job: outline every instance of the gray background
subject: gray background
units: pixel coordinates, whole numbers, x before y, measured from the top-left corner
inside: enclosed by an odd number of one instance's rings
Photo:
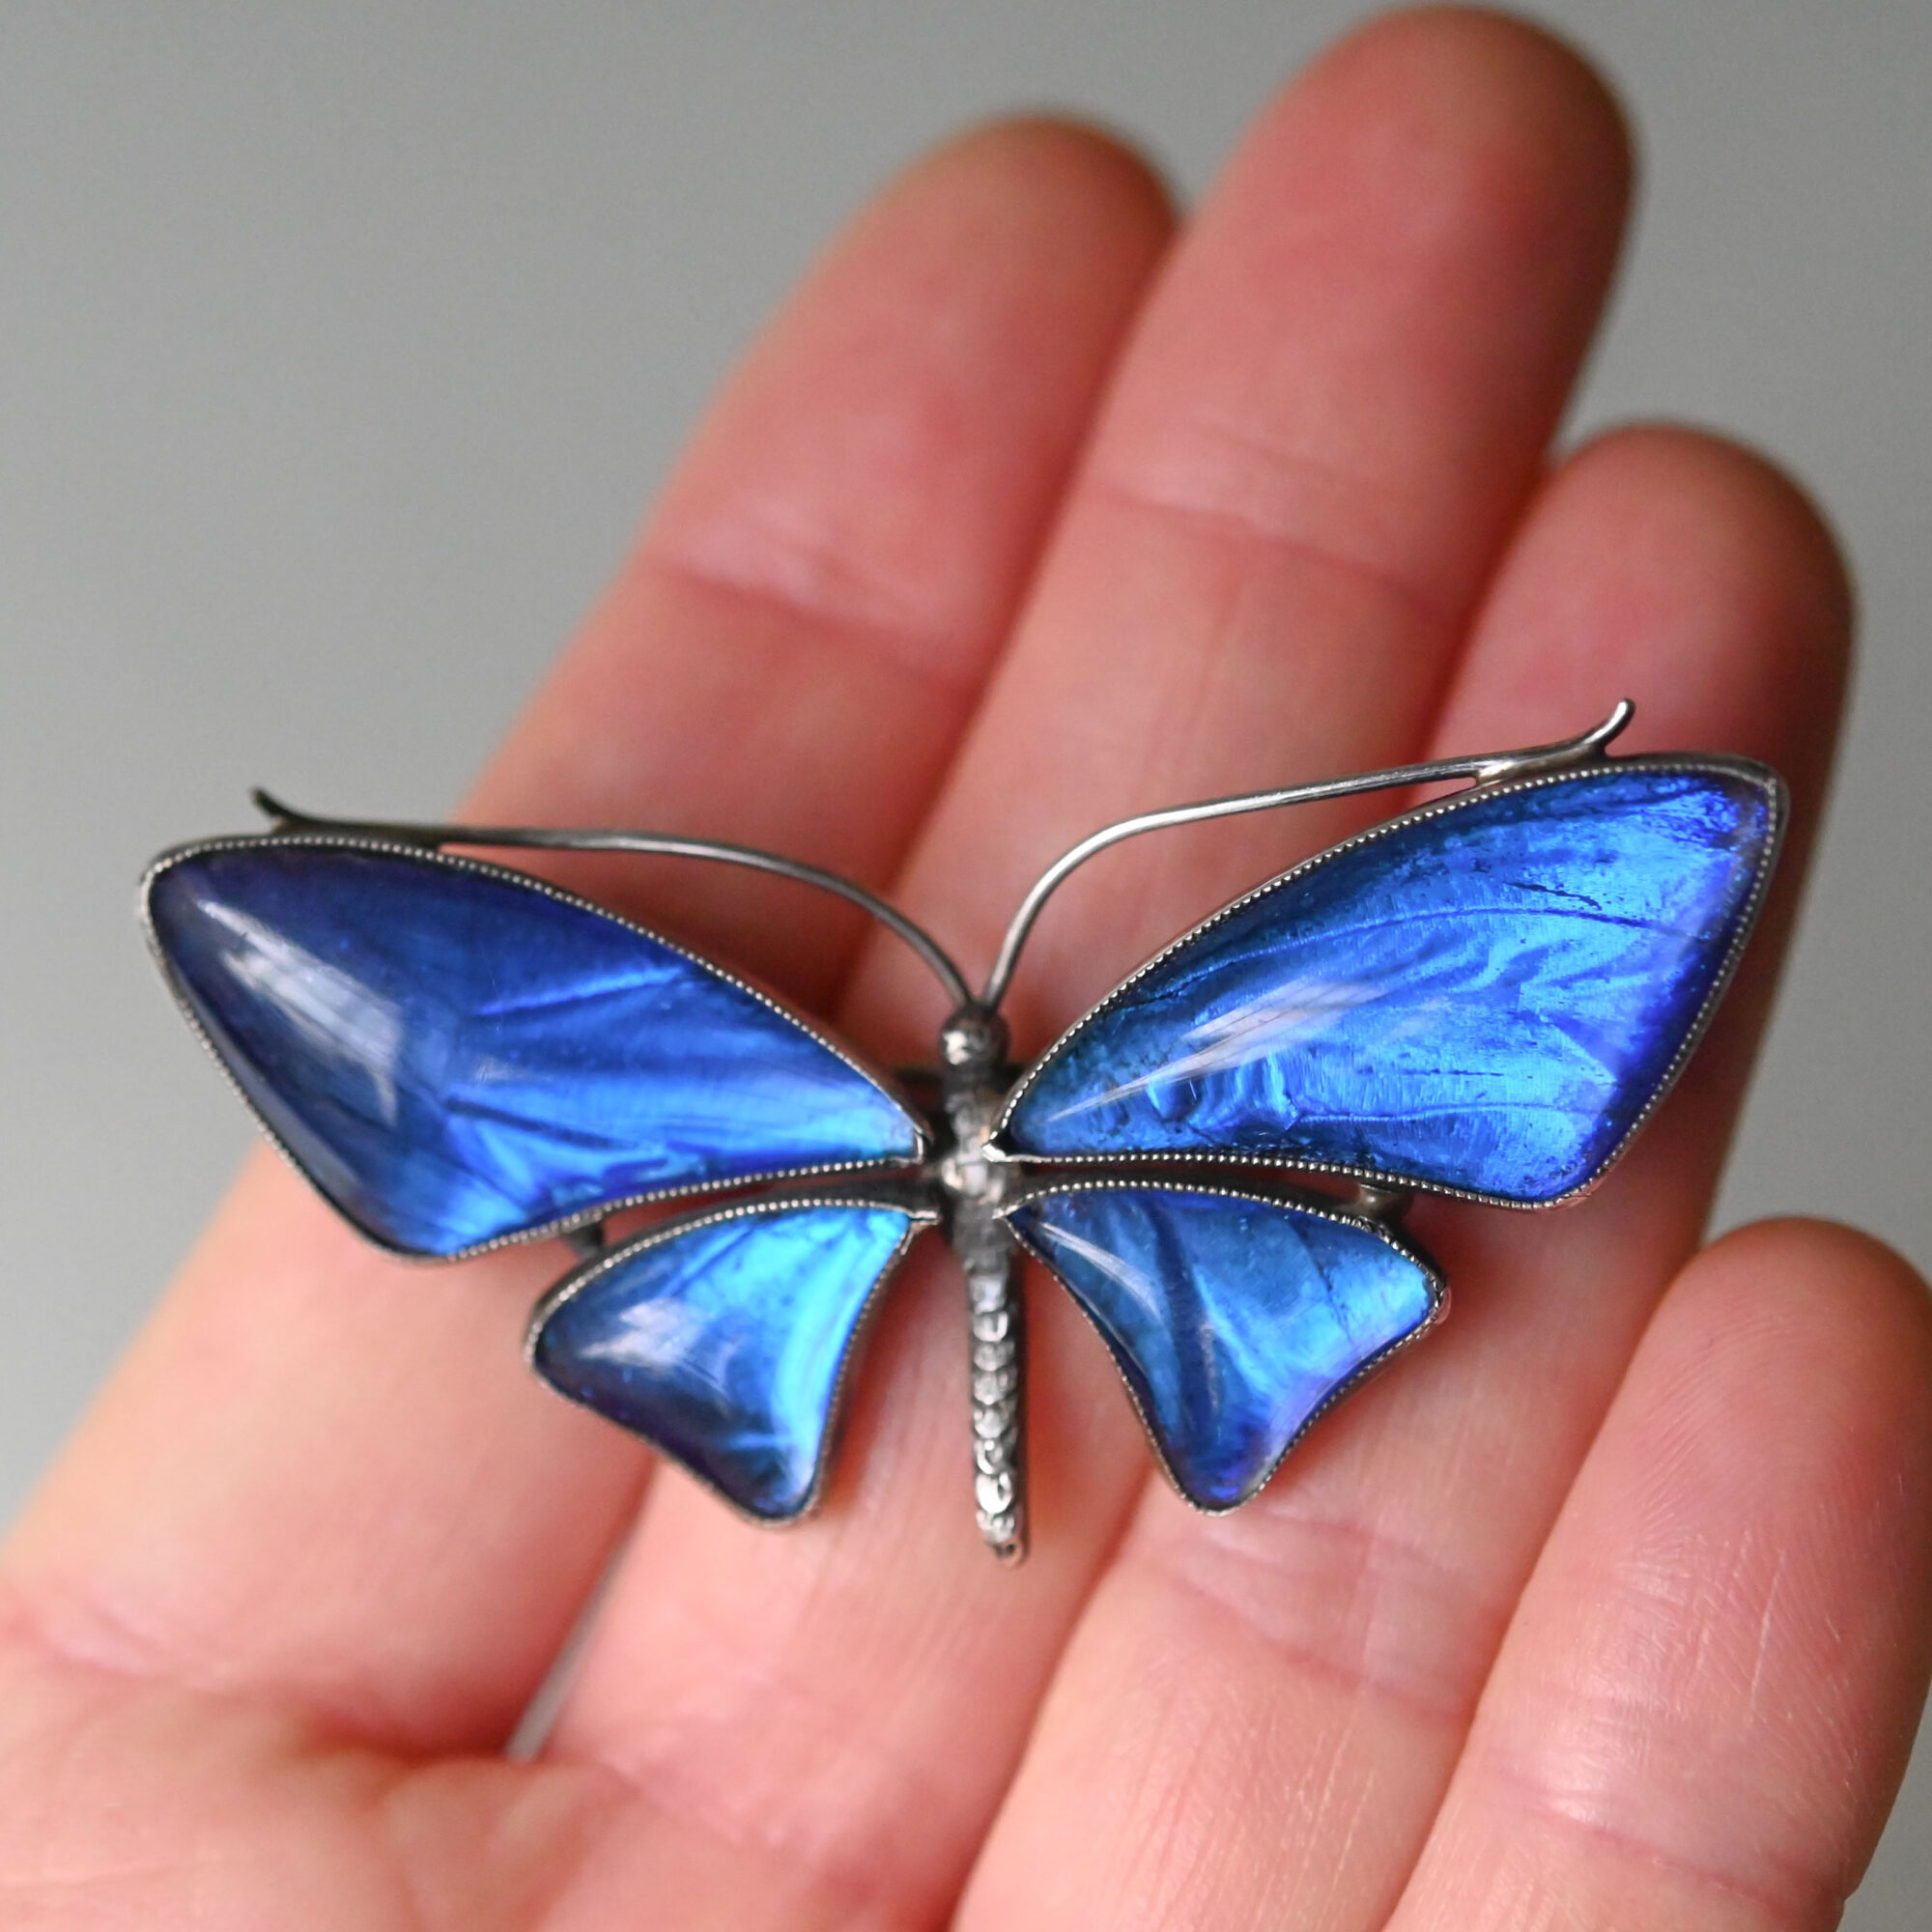
[[[241,1115],[154,986],[128,915],[132,878],[162,842],[244,824],[247,784],[367,814],[431,816],[446,807],[599,587],[694,413],[766,309],[839,219],[888,170],[962,121],[1016,105],[1066,105],[1134,131],[1192,193],[1281,74],[1366,8],[1233,0],[613,4],[90,7],[6,0],[0,11],[0,775],[6,815],[1,1180],[17,1260],[0,1297],[0,1518],[12,1510],[182,1253],[248,1139]],[[1932,917],[1923,762],[1932,743],[1932,675],[1921,626],[1932,598],[1932,6],[1897,0],[1570,0],[1545,10],[1607,66],[1640,124],[1648,185],[1631,266],[1575,427],[1632,414],[1678,414],[1747,435],[1794,467],[1838,518],[1863,584],[1864,646],[1846,768],[1791,980],[1721,1208],[1722,1221],[1799,1209],[1858,1221],[1932,1264],[1932,1034],[1922,1017]],[[1930,1749],[1848,1924],[1922,1926],[1932,1884]]]

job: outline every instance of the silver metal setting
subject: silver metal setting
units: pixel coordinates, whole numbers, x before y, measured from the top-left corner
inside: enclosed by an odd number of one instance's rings
[[[765,1527],[788,1526],[810,1515],[820,1501],[838,1438],[851,1374],[887,1286],[921,1234],[940,1220],[939,1210],[917,1186],[901,1189],[857,1184],[849,1189],[812,1189],[764,1195],[755,1199],[693,1211],[659,1224],[583,1263],[552,1287],[536,1303],[526,1328],[524,1347],[525,1363],[536,1373],[535,1350],[542,1328],[553,1314],[594,1281],[646,1250],[706,1226],[812,1207],[878,1207],[908,1214],[909,1226],[873,1283],[838,1367],[825,1436],[808,1493],[797,1511],[785,1517],[767,1517],[746,1509],[673,1449],[642,1432],[635,1432],[747,1520]]]
[[[762,1184],[826,1176],[892,1173],[914,1169],[931,1153],[931,1135],[927,1124],[884,1077],[854,1055],[851,1049],[756,985],[650,929],[534,875],[408,840],[330,830],[239,835],[190,842],[165,850],[145,871],[138,889],[137,911],[148,947],[180,1011],[265,1135],[295,1172],[374,1245],[410,1264],[453,1262],[589,1228],[627,1208],[670,1199],[736,1191]],[[661,946],[747,995],[795,1026],[879,1091],[906,1114],[914,1134],[914,1151],[910,1158],[819,1164],[697,1182],[680,1182],[606,1201],[586,1211],[565,1215],[438,1256],[405,1250],[363,1226],[316,1185],[231,1071],[196,1014],[157,938],[151,910],[154,885],[175,866],[214,851],[299,847],[381,853],[441,868],[489,876],[582,910]]]
[[[1372,1356],[1321,1402],[1259,1478],[1233,1502],[1219,1508],[1204,1505],[1185,1493],[1130,1383],[1124,1384],[1154,1458],[1177,1493],[1202,1516],[1229,1515],[1258,1494],[1321,1419],[1349,1395],[1438,1324],[1449,1307],[1448,1286],[1442,1272],[1425,1252],[1385,1221],[1350,1212],[1345,1204],[1292,1188],[1239,1187],[1223,1184],[1181,1182],[1162,1176],[1072,1176],[1033,1183],[1016,1192],[1005,1210],[1009,1214],[1044,1196],[1081,1192],[1154,1191],[1208,1195],[1269,1206],[1287,1207],[1373,1236],[1421,1268],[1427,1280],[1431,1308],[1419,1325]],[[1014,1229],[1014,1237],[1024,1250],[1065,1285],[1050,1257]],[[1106,1333],[1088,1318],[1105,1344]]]
[[[316,819],[257,792],[274,831],[186,843],[160,855],[141,881],[140,911],[148,944],[183,1014],[282,1156],[302,1170],[221,1060],[159,946],[150,907],[153,884],[176,864],[212,852],[271,844],[379,853],[497,878],[595,915],[665,947],[787,1019],[903,1108],[914,1126],[914,1158],[840,1163],[652,1189],[433,1259],[454,1261],[560,1234],[582,1259],[536,1305],[526,1339],[526,1356],[549,1315],[591,1282],[648,1247],[703,1225],[807,1206],[881,1206],[907,1213],[907,1233],[874,1285],[838,1369],[826,1444],[801,1517],[819,1499],[849,1379],[874,1309],[911,1244],[925,1228],[942,1225],[967,1283],[974,1493],[981,1537],[1003,1561],[1019,1561],[1027,1549],[1023,1257],[1053,1266],[1009,1223],[1014,1210],[1048,1194],[1133,1188],[1208,1194],[1294,1208],[1371,1234],[1425,1270],[1432,1299],[1427,1320],[1332,1391],[1282,1453],[1285,1458],[1328,1408],[1435,1325],[1448,1306],[1442,1272],[1399,1228],[1412,1190],[1536,1211],[1575,1200],[1593,1187],[1661,1103],[1709,1025],[1757,922],[1788,812],[1782,782],[1762,765],[1720,755],[1606,756],[1633,714],[1626,700],[1597,726],[1570,740],[1497,753],[1444,759],[1145,812],[1099,829],[1057,859],[1028,891],[1008,928],[980,996],[934,939],[877,895],[827,871],[771,853],[721,841],[641,832],[393,824]],[[1392,1172],[1208,1150],[1119,1156],[1028,1157],[1002,1144],[1004,1129],[1031,1084],[1072,1039],[1177,951],[1232,914],[1342,854],[1488,795],[1582,780],[1597,767],[1728,774],[1759,786],[1768,800],[1773,830],[1733,942],[1685,1040],[1618,1146],[1585,1184],[1544,1203],[1523,1203]],[[925,961],[951,1001],[936,1077],[909,1074],[923,1108],[821,1028],[753,984],[644,926],[540,878],[445,848],[451,845],[684,857],[744,867],[829,892],[866,911]],[[1368,829],[1248,891],[1163,948],[1072,1024],[1022,1073],[1009,1064],[1007,1027],[999,1011],[1027,941],[1052,893],[1089,858],[1144,833],[1293,805],[1462,780],[1467,787]],[[605,1219],[632,1206],[723,1193],[746,1195],[720,1206],[700,1206],[612,1246],[605,1246]],[[1335,1198],[1289,1182],[1290,1174],[1355,1182],[1352,1197]],[[1148,1437],[1171,1483],[1175,1476],[1149,1429]]]

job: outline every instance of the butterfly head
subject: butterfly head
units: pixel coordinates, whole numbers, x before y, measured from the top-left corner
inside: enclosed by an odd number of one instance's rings
[[[971,1004],[959,1008],[946,1022],[940,1033],[940,1051],[950,1081],[976,1075],[990,1077],[1003,1065],[1009,1049],[1009,1030],[1002,1014],[982,1005]]]

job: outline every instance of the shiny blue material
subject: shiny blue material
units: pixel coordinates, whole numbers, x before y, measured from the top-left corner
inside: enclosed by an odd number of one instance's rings
[[[915,1223],[906,1212],[877,1205],[773,1206],[655,1236],[592,1266],[575,1289],[566,1284],[538,1328],[531,1351],[535,1366],[556,1388],[664,1449],[750,1513],[774,1520],[795,1516],[810,1502],[824,1457],[845,1358],[865,1307]]]
[[[1346,1384],[1428,1321],[1439,1298],[1429,1272],[1372,1229],[1267,1203],[1182,1189],[1110,1185],[1047,1195],[1012,1213],[1011,1223],[1072,1292],[1115,1355],[1167,1466],[1185,1496],[1205,1509],[1230,1509],[1255,1492],[1308,1424]]]
[[[325,1195],[368,1235],[405,1252],[443,1256],[640,1194],[844,1162],[914,1159],[919,1146],[914,1121],[891,1096],[791,1020],[705,965],[595,909],[560,899],[514,876],[390,851],[267,842],[192,852],[160,871],[150,888],[151,924],[176,981],[248,1098]]]
[[[1595,1179],[1668,1075],[1739,938],[1776,823],[1774,784],[1727,770],[1672,771],[1608,765],[1535,787],[1485,797],[1369,838],[1250,897],[1129,983],[1057,1048],[1014,1107],[1004,1137],[1014,1150],[1047,1156],[1210,1151],[1364,1169],[1530,1203],[1550,1201]]]

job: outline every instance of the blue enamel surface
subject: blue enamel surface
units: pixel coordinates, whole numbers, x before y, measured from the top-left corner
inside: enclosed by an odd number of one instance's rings
[[[244,1093],[322,1191],[367,1234],[404,1251],[440,1256],[646,1192],[840,1162],[915,1157],[915,1122],[894,1099],[789,1019],[698,962],[596,910],[563,901],[515,878],[400,854],[317,845],[262,843],[193,853],[160,872],[150,887],[150,920],[176,980]]]
[[[561,1298],[538,1330],[532,1352],[537,1370],[561,1391],[655,1443],[755,1515],[777,1520],[795,1515],[810,1500],[830,1432],[843,1360],[868,1299],[913,1223],[907,1213],[876,1205],[774,1208],[645,1239]]]
[[[1482,798],[1337,852],[1213,923],[1128,986],[1062,1043],[1019,1100],[1005,1132],[1009,1146],[1044,1156],[1214,1151],[1369,1169],[1527,1202],[1548,1201],[1589,1181],[1608,1162],[1669,1071],[1741,930],[1775,825],[1775,784],[1726,771],[1674,771],[1608,766],[1539,787]]]
[[[1436,1301],[1429,1273],[1375,1232],[1281,1206],[1183,1189],[1109,1186],[1046,1195],[1015,1211],[1010,1221],[1074,1294],[1106,1340],[1180,1490],[1205,1509],[1232,1508],[1255,1492],[1308,1423],[1342,1384],[1426,1322]]]

